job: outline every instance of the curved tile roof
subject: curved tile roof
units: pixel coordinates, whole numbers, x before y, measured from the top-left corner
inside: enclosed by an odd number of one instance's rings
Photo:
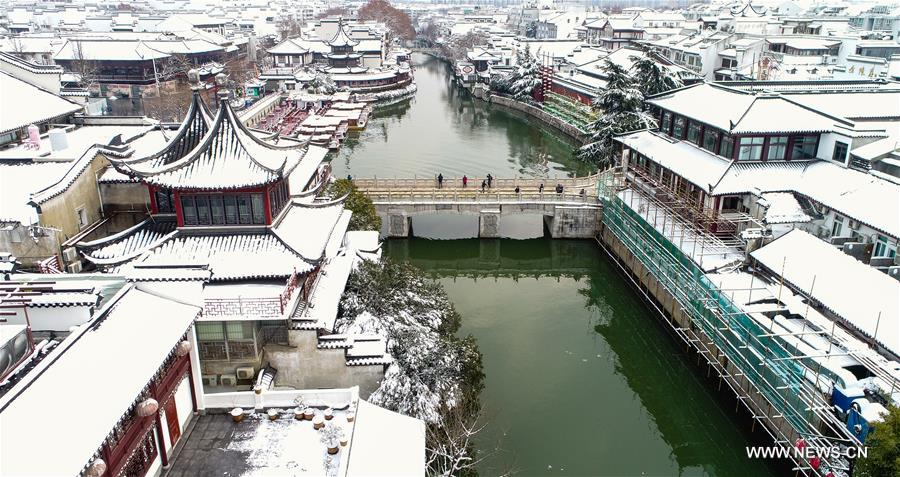
[[[160,167],[174,162],[186,155],[198,146],[210,129],[213,118],[200,97],[199,92],[195,91],[192,96],[192,100],[185,118],[173,138],[160,150],[148,156],[113,161],[114,164],[120,164],[124,167],[118,167],[117,169],[128,171],[126,165],[140,164],[144,167]]]
[[[233,280],[259,278],[275,278],[286,277],[295,271],[299,273],[309,272],[314,266],[287,247],[275,235],[265,232],[239,234],[231,233],[224,235],[178,235],[148,252],[139,263],[146,264],[208,264],[212,274],[212,280]]]
[[[359,42],[359,41],[352,39],[349,35],[345,30],[345,25],[343,21],[339,21],[338,28],[334,36],[329,40],[325,42],[327,44],[333,47],[356,46]]]
[[[175,138],[160,152],[144,159],[113,161],[118,169],[147,183],[175,189],[218,190],[252,187],[273,183],[290,173],[304,157],[307,144],[273,145],[256,136],[242,123],[226,100],[221,100],[217,115],[209,123],[205,118],[205,109],[196,95],[190,112]]]

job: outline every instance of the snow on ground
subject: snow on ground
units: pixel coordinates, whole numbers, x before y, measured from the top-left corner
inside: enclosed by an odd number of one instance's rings
[[[329,457],[326,447],[321,441],[321,431],[313,429],[311,421],[297,421],[291,416],[284,416],[274,421],[269,420],[264,414],[252,414],[239,424],[225,450],[229,451],[246,452],[245,461],[249,469],[240,475],[247,476],[320,475],[334,475],[341,464],[342,454],[349,453],[349,447],[343,447],[339,453]],[[335,417],[330,422],[343,428],[345,435],[349,437],[352,432],[352,423],[347,423],[344,411],[334,411]],[[288,414],[290,410],[284,410],[283,414]]]

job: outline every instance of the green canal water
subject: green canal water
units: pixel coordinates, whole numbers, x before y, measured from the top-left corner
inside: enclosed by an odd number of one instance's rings
[[[486,387],[481,398],[490,424],[477,443],[480,449],[502,448],[479,466],[482,477],[513,469],[520,475],[617,476],[661,475],[768,476],[780,471],[745,457],[745,445],[765,442],[749,432],[750,420],[714,385],[627,284],[595,242],[545,239],[540,216],[503,216],[501,234],[519,239],[477,240],[477,217],[449,215],[416,216],[412,231],[421,238],[385,241],[385,256],[413,262],[440,281],[463,316],[463,334],[474,334],[484,355]],[[498,177],[586,174],[590,172],[572,158],[572,141],[526,117],[479,102],[453,85],[445,63],[415,54],[418,93],[413,99],[377,110],[366,129],[352,137],[332,160],[336,175],[403,177],[443,173],[445,177],[491,173]]]
[[[338,178],[350,174],[356,177],[393,177],[434,176],[441,172],[447,178],[465,175],[482,177],[489,173],[497,177],[532,176],[564,177],[576,173],[583,176],[590,170],[572,157],[576,144],[569,138],[541,126],[540,122],[521,114],[489,105],[473,97],[452,83],[452,76],[446,63],[427,55],[415,54],[413,58],[418,91],[414,98],[393,105],[376,109],[366,128],[360,132],[352,132],[331,162]]]
[[[480,467],[481,475],[492,476],[512,467],[519,475],[618,476],[661,475],[761,476],[776,475],[776,469],[746,458],[744,446],[763,441],[749,433],[749,421],[719,392],[629,286],[595,242],[543,239],[521,240],[431,240],[418,238],[385,242],[386,256],[418,265],[441,282],[463,318],[461,334],[474,334],[483,353],[486,384],[482,399],[490,425],[479,441],[479,449],[502,448]]]

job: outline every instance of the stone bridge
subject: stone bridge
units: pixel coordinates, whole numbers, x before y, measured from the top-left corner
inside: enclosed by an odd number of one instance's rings
[[[353,179],[356,186],[373,201],[377,212],[387,224],[387,232],[389,237],[408,237],[411,230],[411,217],[418,215],[429,215],[445,213],[475,215],[479,217],[479,238],[498,238],[501,216],[511,214],[523,214],[542,215],[552,238],[593,238],[599,231],[602,209],[597,193],[597,175],[578,178],[538,179],[525,178],[493,179],[491,188],[481,189],[482,178],[471,177],[466,187],[459,178],[447,178],[439,185],[436,178],[388,179]],[[562,193],[555,192],[557,184],[562,186]]]

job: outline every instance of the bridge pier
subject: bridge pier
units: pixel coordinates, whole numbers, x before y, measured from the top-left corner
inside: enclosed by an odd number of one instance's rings
[[[478,234],[479,238],[499,238],[500,236],[499,224],[501,211],[499,210],[481,210],[479,214],[479,232]]]
[[[411,228],[411,219],[407,212],[402,210],[390,210],[387,214],[388,226],[387,235],[392,238],[407,238],[410,236]]]
[[[556,206],[554,215],[544,217],[545,224],[550,233],[552,238],[594,238],[599,232],[602,219],[602,209],[595,207],[565,206]]]

